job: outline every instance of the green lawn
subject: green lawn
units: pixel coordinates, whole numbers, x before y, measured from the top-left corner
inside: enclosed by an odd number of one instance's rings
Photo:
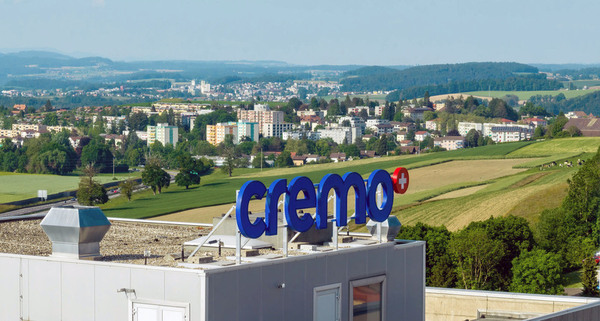
[[[563,93],[567,99],[568,99],[588,94],[597,90],[568,90],[546,91],[481,91],[465,92],[461,94],[468,96],[470,95],[475,96],[486,97],[499,98],[503,97],[507,95],[514,95],[518,96],[520,100],[527,100],[536,95],[547,95],[556,96],[561,93]]]
[[[80,180],[80,176],[74,174],[67,176],[51,175],[29,174],[21,174],[0,172],[0,203],[5,203],[35,197],[37,197],[37,190],[47,190],[49,194],[72,190],[76,190]],[[118,180],[123,180],[129,177],[138,177],[141,175],[140,171],[128,174],[117,174],[115,175]],[[97,176],[97,180],[102,183],[107,183],[112,181],[112,174],[101,174]]]

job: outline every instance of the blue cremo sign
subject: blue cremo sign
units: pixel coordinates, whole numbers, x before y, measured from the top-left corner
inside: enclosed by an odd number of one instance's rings
[[[283,195],[285,199],[284,212],[288,225],[297,232],[304,232],[308,230],[314,225],[319,229],[327,229],[327,218],[328,214],[327,199],[330,191],[334,189],[336,197],[335,222],[338,227],[347,225],[347,195],[350,188],[354,188],[355,224],[365,224],[367,216],[374,221],[383,222],[389,217],[392,208],[394,192],[402,194],[407,191],[409,180],[408,171],[404,168],[398,167],[391,176],[387,171],[375,169],[365,181],[360,174],[351,171],[342,176],[335,174],[328,174],[323,177],[315,190],[315,186],[309,178],[302,176],[292,179],[288,185],[286,179],[278,179],[271,183],[268,190],[261,181],[248,181],[241,187],[236,202],[236,216],[238,228],[243,236],[250,238],[257,238],[264,234],[269,235],[277,235],[277,214],[278,200]],[[253,198],[262,199],[266,194],[265,217],[250,221],[248,210],[249,201]],[[297,211],[310,208],[316,208],[316,214],[314,219],[309,213],[304,213],[300,218]],[[383,194],[382,204],[378,205],[376,201],[377,187],[381,185]]]

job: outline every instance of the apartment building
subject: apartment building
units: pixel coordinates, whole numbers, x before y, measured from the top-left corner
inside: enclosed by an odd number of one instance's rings
[[[172,144],[174,148],[178,141],[178,126],[170,126],[166,123],[160,123],[155,126],[147,126],[147,130],[148,136],[147,141],[147,145],[150,146],[157,141],[161,142],[163,145]]]
[[[247,137],[248,138],[252,141],[258,142],[259,138],[259,131],[260,131],[258,122],[253,122],[239,121],[237,124],[237,141],[241,141],[243,137]]]
[[[236,144],[238,143],[238,127],[237,123],[233,122],[229,122],[227,123],[218,123],[215,125],[207,125],[206,132],[206,140],[213,145],[218,145],[225,140],[226,135],[233,135],[233,143]]]
[[[326,138],[330,138],[339,145],[345,143],[350,144],[354,142],[358,138],[362,137],[362,130],[358,127],[340,127],[336,128],[330,128],[322,129],[318,130],[321,139]]]

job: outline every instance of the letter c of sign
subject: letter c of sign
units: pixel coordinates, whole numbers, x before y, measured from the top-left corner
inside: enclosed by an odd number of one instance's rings
[[[236,216],[237,224],[241,233],[248,238],[258,238],[266,231],[267,226],[263,219],[264,218],[257,218],[255,222],[251,224],[248,214],[248,205],[250,200],[254,195],[257,199],[261,199],[267,190],[263,183],[259,181],[248,181],[240,189],[236,204]]]

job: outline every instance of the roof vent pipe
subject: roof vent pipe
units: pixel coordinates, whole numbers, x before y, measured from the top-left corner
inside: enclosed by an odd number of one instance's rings
[[[100,249],[99,244],[110,228],[110,223],[103,212],[98,207],[84,206],[66,206],[62,207],[52,207],[48,213],[42,221],[40,225],[49,238],[52,243],[52,256],[77,259],[92,259],[100,256]]]

